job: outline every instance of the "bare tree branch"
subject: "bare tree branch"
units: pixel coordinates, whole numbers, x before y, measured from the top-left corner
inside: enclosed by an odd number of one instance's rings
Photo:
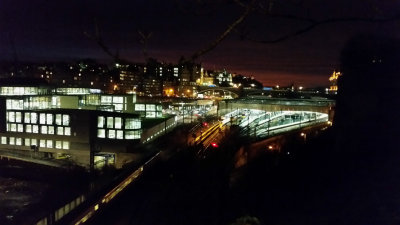
[[[272,15],[272,17],[286,18],[291,19],[309,22],[310,24],[306,26],[291,33],[283,35],[273,39],[267,40],[258,40],[251,38],[247,35],[241,35],[241,39],[247,40],[264,44],[269,44],[281,42],[308,32],[317,27],[323,25],[335,23],[350,22],[355,22],[378,23],[382,23],[400,20],[400,14],[389,18],[360,18],[356,17],[340,18],[332,18],[318,21],[316,20],[289,15]]]
[[[227,29],[214,40],[208,44],[208,45],[201,49],[197,51],[191,56],[190,61],[194,61],[199,57],[207,53],[212,50],[222,41],[240,24],[244,21],[244,20],[249,14],[252,11],[255,0],[252,0],[247,6],[244,12],[231,24],[227,27]]]
[[[109,56],[116,62],[120,62],[121,60],[119,57],[118,53],[115,54],[111,52],[110,48],[105,44],[101,36],[101,33],[98,25],[96,21],[95,22],[95,34],[94,36],[85,31],[84,34],[87,37],[91,40],[95,41],[100,48]]]
[[[142,52],[144,56],[144,57],[147,61],[148,57],[147,50],[147,45],[148,41],[152,36],[153,33],[151,32],[146,32],[146,33],[140,30],[138,30],[138,33],[140,37],[140,41],[139,42],[143,45]]]

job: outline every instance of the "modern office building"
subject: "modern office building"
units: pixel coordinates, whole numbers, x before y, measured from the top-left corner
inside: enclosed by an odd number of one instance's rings
[[[52,88],[39,83],[34,84],[32,80],[6,80],[1,81],[0,94],[0,150],[16,153],[23,155],[32,152],[50,158],[69,158],[72,162],[85,167],[96,166],[106,164],[118,167],[135,159],[133,152],[136,146],[143,142],[147,142],[176,125],[174,118],[165,121],[163,126],[145,132],[146,136],[142,138],[143,128],[141,122],[143,118],[162,118],[162,105],[150,104],[136,104],[136,96],[132,94],[118,95],[106,95],[95,89],[77,88]]]

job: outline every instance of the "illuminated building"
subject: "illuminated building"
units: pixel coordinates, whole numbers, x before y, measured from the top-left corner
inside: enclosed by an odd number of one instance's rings
[[[161,118],[162,116],[162,105],[160,104],[150,104],[136,103],[135,106],[134,112],[139,114],[142,116],[140,117],[149,118]]]
[[[331,85],[328,91],[330,93],[338,94],[337,93],[338,88],[337,83],[338,79],[342,74],[339,72],[334,71],[332,75],[329,78],[330,83],[331,81]]]
[[[200,84],[200,85],[205,86],[212,86],[214,85],[214,81],[215,79],[211,71],[205,71],[201,73]]]
[[[223,71],[218,73],[218,76],[216,76],[216,79],[220,87],[221,86],[233,86],[232,79],[232,74],[227,72],[226,70]]]
[[[155,104],[136,104],[136,95],[130,94],[113,95],[100,93],[101,90],[85,88],[51,88],[40,83],[33,84],[38,81],[26,79],[25,85],[21,80],[7,79],[1,81],[0,94],[0,150],[29,157],[33,150],[42,157],[55,158],[68,158],[78,165],[86,167],[92,166],[97,167],[104,164],[113,165],[118,168],[135,158],[128,152],[133,150],[135,145],[150,141],[176,125],[175,117],[165,120],[156,126],[148,128],[142,127],[142,118],[162,118],[162,106]]]

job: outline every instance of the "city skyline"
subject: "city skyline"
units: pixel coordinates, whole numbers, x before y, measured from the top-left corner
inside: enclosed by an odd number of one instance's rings
[[[22,0],[17,1],[4,1],[1,11],[2,16],[0,26],[3,34],[0,39],[1,60],[17,59],[34,61],[49,60],[64,60],[78,58],[92,58],[105,62],[112,62],[111,57],[107,56],[95,42],[84,35],[84,31],[90,34],[95,34],[95,20],[98,25],[105,44],[114,52],[118,52],[120,57],[135,62],[143,62],[145,58],[138,30],[146,35],[152,33],[147,44],[147,56],[166,62],[177,63],[181,56],[189,57],[197,50],[202,48],[215,38],[242,13],[243,9],[235,4],[222,1],[211,2],[205,1],[203,6],[197,9],[192,1],[139,1],[135,2],[123,1],[118,4],[113,2],[71,1],[62,4],[46,1],[39,1],[35,4]],[[301,21],[275,18],[267,21],[263,15],[251,14],[243,23],[213,50],[197,59],[206,69],[226,69],[232,72],[254,77],[266,86],[295,84],[308,87],[317,86],[327,86],[329,82],[328,78],[332,71],[340,69],[340,51],[348,39],[357,34],[366,32],[373,33],[395,34],[393,22],[383,23],[351,22],[326,24],[284,41],[272,44],[262,44],[240,39],[273,39],[300,29],[309,24]],[[302,17],[307,8],[310,12],[310,17],[320,20],[328,18],[346,18],[350,15],[354,17],[379,19],[383,15],[389,17],[394,14],[394,8],[398,3],[384,3],[373,1],[362,9],[360,1],[337,1],[324,3],[308,2],[301,6],[291,5],[276,6],[276,13],[291,13],[292,9],[302,8],[294,14]],[[241,33],[247,31],[248,35],[243,37]]]

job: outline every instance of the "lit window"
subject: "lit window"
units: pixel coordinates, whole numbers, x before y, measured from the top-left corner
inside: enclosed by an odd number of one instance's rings
[[[31,123],[37,123],[37,113],[33,113],[35,112],[31,113]]]
[[[20,112],[16,112],[15,116],[15,120],[17,123],[21,123],[22,119],[22,113]]]
[[[17,145],[21,146],[22,144],[22,138],[16,138],[16,145]]]
[[[55,148],[58,149],[62,149],[62,141],[56,141]]]
[[[38,133],[39,131],[39,126],[37,125],[33,125],[32,128],[32,133]]]
[[[39,145],[39,147],[46,147],[46,140],[40,140]]]
[[[63,141],[63,149],[69,149],[70,147],[69,142],[67,141]]]
[[[15,122],[15,112],[8,112],[8,122]]]
[[[146,111],[155,111],[155,105],[153,104],[146,104]]]
[[[5,136],[1,137],[1,144],[7,144],[7,137],[3,137]]]
[[[113,96],[113,103],[123,103],[123,97],[117,96]]]
[[[30,120],[31,116],[29,115],[32,115],[28,112],[25,112],[24,115],[24,123],[30,123],[31,122],[31,118]]]
[[[140,131],[125,131],[125,139],[140,139]]]
[[[63,118],[63,125],[65,126],[69,126],[70,120],[70,119],[69,115],[65,115],[64,113]]]
[[[116,138],[119,139],[123,139],[124,138],[123,133],[123,131],[121,130],[117,130],[116,133]]]
[[[46,147],[49,148],[53,148],[53,141],[51,140],[47,140],[46,143]]]
[[[116,134],[115,130],[108,130],[108,138],[113,139],[115,139],[116,135]]]
[[[54,124],[53,123],[53,114],[48,114],[50,113],[46,114],[46,121],[48,125]]]
[[[39,123],[42,124],[46,124],[46,114],[44,113],[40,113],[39,116]]]
[[[62,125],[62,115],[60,114],[56,114],[55,121],[56,125]]]
[[[113,128],[113,124],[114,126],[113,122],[114,124],[113,120],[114,122],[113,117],[107,117],[107,128]]]
[[[15,145],[15,138],[13,137],[9,137],[9,145]]]
[[[134,118],[127,118],[125,121],[125,129],[139,129],[141,128],[141,124],[140,119]]]
[[[60,96],[52,96],[51,103],[52,101],[52,107],[55,108],[60,108]],[[65,80],[63,80],[64,82],[62,83],[65,83]]]
[[[17,124],[17,131],[19,132],[23,132],[23,124]]]
[[[115,128],[117,129],[121,129],[122,125],[122,118],[120,117],[116,117],[115,120]]]
[[[16,124],[12,123],[11,125],[10,123],[10,131],[15,132],[17,131],[17,127]]]
[[[135,111],[145,111],[145,104],[135,104]]]
[[[162,111],[162,106],[161,105],[157,105],[156,108],[157,111]]]
[[[48,126],[48,134],[54,134],[54,126]]]
[[[36,147],[37,143],[37,140],[35,139],[31,139],[31,145],[35,145]]]
[[[156,113],[154,112],[148,112],[147,110],[146,114],[146,118],[155,118],[156,117]]]
[[[64,128],[62,127],[57,127],[57,135],[63,135],[64,133]]]
[[[27,133],[32,133],[32,125],[26,125],[25,129]]]
[[[115,110],[118,111],[122,111],[123,109],[123,105],[125,104],[114,104]]]
[[[25,146],[30,146],[31,144],[30,139],[29,138],[25,138]]]
[[[101,138],[105,138],[105,129],[98,129],[97,137]]]
[[[47,130],[47,126],[41,126],[41,134],[47,134],[48,133]]]
[[[64,135],[70,136],[71,134],[71,128],[69,127],[65,127],[64,131]]]
[[[103,128],[104,126],[104,117],[100,116],[98,118],[98,128]]]
[[[112,103],[112,96],[101,96],[101,104],[108,104]]]

